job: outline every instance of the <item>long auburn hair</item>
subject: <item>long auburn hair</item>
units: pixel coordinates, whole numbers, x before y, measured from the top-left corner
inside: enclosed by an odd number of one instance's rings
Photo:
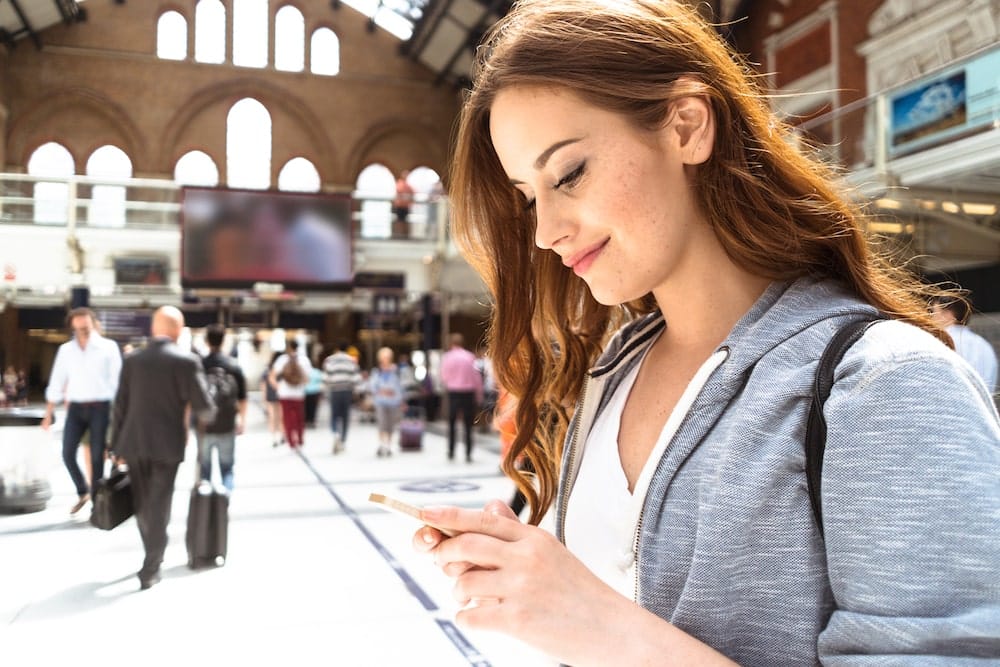
[[[639,128],[655,129],[668,120],[674,99],[694,95],[707,99],[716,117],[714,153],[692,176],[698,204],[734,263],[751,272],[776,281],[809,276],[835,278],[886,315],[913,323],[950,344],[950,339],[929,317],[925,300],[935,291],[873,250],[862,230],[861,208],[835,188],[835,171],[802,153],[790,140],[791,130],[773,115],[748,66],[736,56],[694,10],[680,2],[660,0],[521,0],[485,37],[474,66],[472,86],[461,113],[449,178],[453,238],[469,263],[481,275],[494,300],[487,338],[497,381],[517,398],[517,435],[502,464],[531,504],[530,522],[538,524],[554,498],[563,441],[572,408],[580,394],[585,375],[613,331],[629,319],[656,309],[651,296],[615,308],[596,303],[585,283],[563,267],[555,253],[534,246],[535,221],[500,165],[489,132],[490,108],[498,92],[510,86],[531,85],[571,91],[587,103],[629,118]],[[519,456],[528,459],[536,472],[530,476],[514,467]]]

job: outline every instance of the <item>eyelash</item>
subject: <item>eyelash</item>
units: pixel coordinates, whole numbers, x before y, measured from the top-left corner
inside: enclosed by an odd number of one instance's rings
[[[553,188],[553,190],[558,190],[564,186],[572,186],[576,184],[585,172],[586,161],[583,161],[569,173],[560,179]],[[535,207],[535,199],[526,202],[525,207],[525,211],[533,211]]]

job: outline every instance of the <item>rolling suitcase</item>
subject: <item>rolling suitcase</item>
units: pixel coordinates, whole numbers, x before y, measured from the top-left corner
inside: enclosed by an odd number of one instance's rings
[[[422,438],[424,431],[424,421],[419,411],[413,408],[409,408],[400,423],[399,428],[399,444],[401,451],[420,451],[422,448]]]
[[[217,488],[208,482],[199,482],[191,491],[188,516],[186,542],[188,557],[188,566],[192,569],[223,565],[227,554],[229,494],[224,488]]]

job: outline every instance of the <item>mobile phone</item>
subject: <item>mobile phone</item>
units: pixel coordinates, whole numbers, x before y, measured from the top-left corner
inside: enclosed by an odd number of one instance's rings
[[[378,493],[370,493],[368,500],[376,504],[385,509],[417,519],[418,521],[422,521],[420,514],[420,508],[416,506],[394,498]],[[456,531],[432,525],[427,523],[448,537],[453,537],[458,534]]]

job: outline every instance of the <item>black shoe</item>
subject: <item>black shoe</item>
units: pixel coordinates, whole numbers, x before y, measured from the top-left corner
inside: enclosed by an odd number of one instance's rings
[[[140,586],[140,590],[147,590],[161,581],[161,576],[159,570],[147,576],[140,573],[139,576]]]

